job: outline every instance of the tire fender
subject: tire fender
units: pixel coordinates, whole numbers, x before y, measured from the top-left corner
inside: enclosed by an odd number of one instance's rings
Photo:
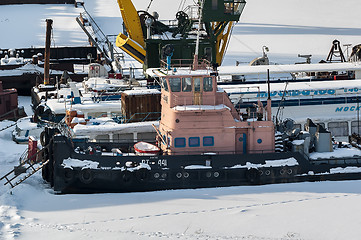
[[[81,182],[85,184],[89,184],[93,181],[94,177],[94,175],[92,171],[90,170],[92,169],[82,169],[79,174],[79,178]]]

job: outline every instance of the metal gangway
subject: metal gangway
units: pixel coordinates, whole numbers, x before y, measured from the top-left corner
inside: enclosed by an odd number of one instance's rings
[[[41,169],[47,164],[49,163],[49,159],[47,159],[43,157],[44,153],[48,152],[48,147],[44,147],[44,148],[34,154],[30,156],[28,153],[28,149],[26,149],[24,153],[21,156],[19,160],[19,165],[9,172],[2,177],[1,176],[0,181],[5,179],[5,181],[6,181],[4,185],[8,184],[13,188],[21,183],[37,172]],[[25,175],[21,174],[23,173],[27,173]]]

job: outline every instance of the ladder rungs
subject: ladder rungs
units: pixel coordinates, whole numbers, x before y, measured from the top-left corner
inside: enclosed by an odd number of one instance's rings
[[[34,167],[33,168],[34,164],[31,165],[27,168],[25,169],[27,170],[31,168],[34,169],[24,177],[13,184],[10,182],[19,176],[14,176],[13,178],[9,179],[6,177],[4,178],[8,181],[3,185],[10,184],[11,186],[11,188],[13,188],[21,183],[34,174],[38,171],[49,162],[49,158],[48,160],[42,163],[39,167],[35,168]]]

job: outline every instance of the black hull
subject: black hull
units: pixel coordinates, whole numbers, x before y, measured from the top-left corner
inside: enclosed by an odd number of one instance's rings
[[[341,180],[348,180],[361,179],[361,173],[329,174],[331,168],[353,166],[361,166],[358,159],[354,159],[354,164],[326,164],[318,165],[311,162],[299,153],[285,153],[214,155],[152,156],[112,156],[92,155],[74,152],[74,146],[80,145],[62,136],[55,136],[50,142],[49,156],[50,162],[43,170],[43,178],[50,182],[56,192],[61,194],[74,193],[134,192],[153,191],[158,190],[204,188],[283,183],[310,181]],[[95,169],[82,166],[64,167],[64,159],[72,159],[79,162],[86,160],[99,164]],[[286,166],[265,166],[265,161],[286,159],[293,158],[297,160],[298,165]],[[247,163],[251,163],[259,167],[244,167]]]

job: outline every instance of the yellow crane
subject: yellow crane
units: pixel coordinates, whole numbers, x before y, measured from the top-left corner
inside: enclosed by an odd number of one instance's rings
[[[139,16],[131,0],[117,0],[121,13],[126,31],[127,31],[128,36],[124,35],[123,33],[119,33],[116,40],[116,46],[117,46],[130,55],[138,61],[143,64],[146,55],[144,38]]]
[[[195,51],[195,39],[189,37],[195,28],[194,24],[198,22],[184,11],[177,12],[176,17],[178,21],[177,25],[167,26],[145,11],[137,11],[134,6],[131,0],[117,0],[121,13],[127,35],[120,33],[117,38],[116,45],[147,67],[159,67],[161,60],[164,56],[163,52],[167,49],[172,49],[172,59],[182,59],[185,63],[184,59],[192,59]],[[238,21],[246,3],[246,0],[203,0],[202,19],[202,23],[205,27],[203,37],[200,43],[199,56],[208,60],[214,65],[221,65],[224,56],[227,48],[234,23]],[[154,34],[161,35],[166,32],[172,33],[167,35],[168,37],[162,39],[150,37]],[[173,36],[170,39],[169,35]]]

